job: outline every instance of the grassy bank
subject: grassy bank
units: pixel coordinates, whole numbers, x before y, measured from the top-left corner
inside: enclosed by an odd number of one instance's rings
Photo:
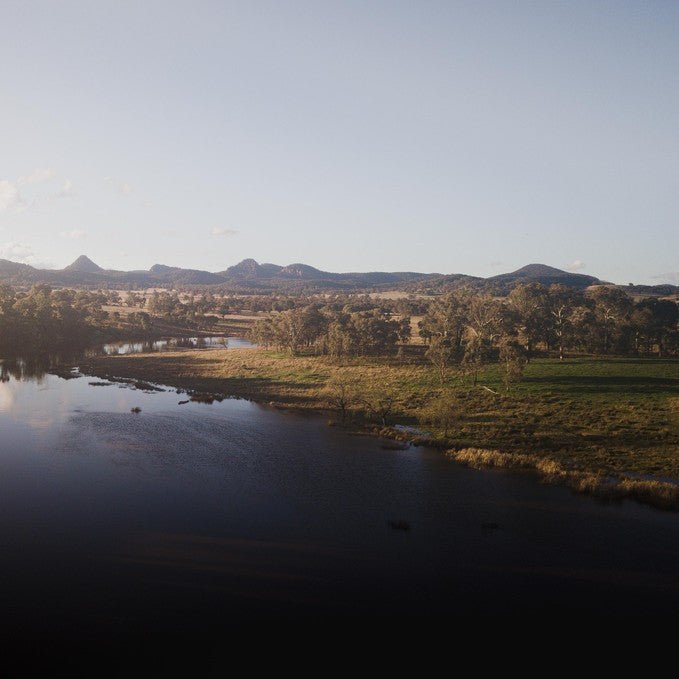
[[[644,359],[609,359],[535,360],[527,366],[524,379],[509,394],[504,391],[499,367],[493,365],[483,372],[479,383],[488,389],[471,386],[468,379],[451,377],[442,388],[435,370],[418,360],[358,359],[338,364],[324,357],[308,356],[294,357],[270,351],[229,349],[108,357],[94,360],[90,368],[95,374],[128,376],[189,389],[243,397],[284,407],[331,411],[340,418],[336,400],[337,384],[346,384],[349,395],[349,418],[360,424],[375,415],[375,405],[390,400],[388,423],[420,424],[424,412],[438,400],[447,403],[452,417],[445,429],[430,423],[420,425],[432,432],[434,443],[457,450],[475,448],[529,456],[534,460],[557,462],[563,470],[602,474],[633,474],[660,480],[679,479],[679,361]]]

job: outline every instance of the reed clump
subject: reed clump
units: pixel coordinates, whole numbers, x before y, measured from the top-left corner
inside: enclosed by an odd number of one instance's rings
[[[497,450],[476,448],[465,448],[447,451],[447,455],[457,462],[475,468],[490,468],[523,470],[537,473],[544,482],[567,486],[577,492],[590,495],[607,500],[618,501],[630,499],[661,509],[672,510],[679,509],[679,485],[671,482],[637,478],[623,475],[611,475],[568,469],[556,460],[517,453],[502,452]]]

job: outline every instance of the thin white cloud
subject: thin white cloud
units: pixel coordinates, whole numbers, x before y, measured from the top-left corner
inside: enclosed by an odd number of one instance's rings
[[[65,179],[61,188],[56,194],[56,197],[61,198],[67,198],[73,196],[73,184],[71,180]]]
[[[72,229],[74,230],[60,232],[60,237],[68,239],[79,239],[84,238],[87,234],[86,230],[76,229]]]
[[[6,180],[0,180],[0,212],[11,211],[19,211],[23,208],[25,204],[22,198],[16,183]]]
[[[109,176],[104,177],[104,179],[118,194],[127,196],[131,194],[134,190],[131,184],[126,181],[122,181]]]
[[[9,180],[0,180],[0,212],[10,212],[19,213],[34,207],[48,204],[59,198],[68,198],[74,196],[73,185],[70,179],[65,179],[59,189],[55,191],[54,188],[40,189],[30,188],[31,186],[49,182],[59,176],[53,169],[37,169],[28,175],[20,177],[15,181]],[[25,188],[28,192],[30,197],[24,197],[23,192]]]
[[[27,264],[39,268],[53,268],[53,264],[36,256],[31,246],[25,243],[14,241],[0,243],[0,259],[7,259],[18,263]]]
[[[237,230],[226,228],[214,227],[211,231],[211,236],[223,236],[227,237],[236,235],[238,232]]]
[[[573,271],[573,272],[581,270],[586,266],[584,262],[580,259],[576,259],[569,265],[565,268],[569,271]]]
[[[29,263],[36,258],[32,249],[29,245],[22,243],[13,241],[0,244],[0,258],[10,260],[21,263]]]
[[[58,174],[51,168],[37,168],[27,175],[20,177],[17,181],[18,185],[27,184],[34,184],[49,181],[55,178]]]

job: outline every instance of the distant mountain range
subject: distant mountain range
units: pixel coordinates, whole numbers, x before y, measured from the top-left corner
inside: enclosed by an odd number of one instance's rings
[[[331,273],[300,263],[284,266],[267,263],[260,264],[253,259],[247,259],[222,271],[214,272],[156,264],[148,270],[125,271],[105,270],[83,254],[62,270],[39,269],[28,265],[0,259],[0,282],[15,285],[28,285],[39,283],[61,286],[96,288],[135,288],[193,286],[218,286],[235,291],[277,291],[312,290],[343,291],[377,289],[397,289],[438,291],[466,285],[489,288],[494,291],[504,292],[518,284],[535,282],[547,285],[558,283],[581,289],[604,282],[595,277],[566,271],[541,264],[530,264],[516,271],[485,278],[456,274],[399,272]],[[657,294],[673,294],[671,287],[679,293],[679,286],[639,286],[648,294],[658,288]]]

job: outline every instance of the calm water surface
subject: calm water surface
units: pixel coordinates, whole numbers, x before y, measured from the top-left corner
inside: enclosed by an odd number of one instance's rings
[[[65,379],[52,374],[23,380],[7,374],[0,386],[0,615],[5,628],[17,634],[51,634],[56,628],[86,636],[159,632],[212,634],[253,621],[278,621],[371,624],[375,620],[420,625],[473,614],[541,615],[672,612],[679,603],[679,516],[630,503],[607,505],[564,489],[541,485],[528,475],[468,470],[429,449],[387,450],[378,439],[358,437],[328,426],[322,418],[286,414],[237,399],[212,404],[178,403],[186,397],[171,390],[146,394],[124,385],[90,386],[94,378]],[[409,531],[392,529],[390,521],[408,521]]]
[[[232,336],[216,336],[212,337],[199,337],[173,338],[148,341],[124,342],[117,342],[105,344],[102,348],[103,352],[108,355],[170,351],[183,348],[254,348],[254,344],[245,338]],[[95,353],[100,353],[98,349]]]

